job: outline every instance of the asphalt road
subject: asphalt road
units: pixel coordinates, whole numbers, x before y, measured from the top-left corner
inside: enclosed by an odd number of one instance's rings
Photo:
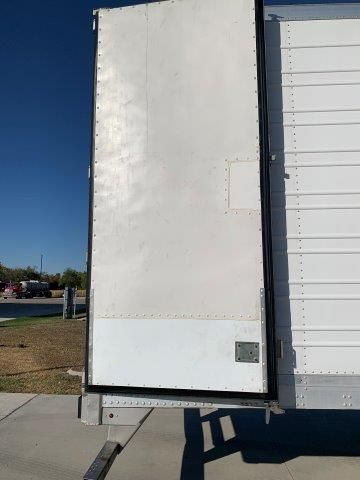
[[[24,299],[6,299],[0,298],[0,319],[15,318],[26,316],[36,316],[62,313],[63,309],[63,298],[52,298],[48,299],[46,298]],[[77,298],[77,304],[78,308],[85,308],[85,298]]]

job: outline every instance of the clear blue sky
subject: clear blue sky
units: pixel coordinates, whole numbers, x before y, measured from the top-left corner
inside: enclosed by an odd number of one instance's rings
[[[88,207],[88,181],[87,177],[90,152],[93,35],[92,30],[92,9],[100,7],[110,7],[143,2],[99,0],[18,0],[2,2],[1,13],[0,62],[1,66],[0,85],[1,98],[0,135],[0,196],[1,202],[0,261],[8,266],[40,265],[40,254],[44,253],[44,270],[50,272],[62,272],[67,266],[81,270],[85,269]],[[271,0],[267,3],[318,3],[314,2],[280,2]]]
[[[0,192],[1,206],[0,261],[8,266],[40,265],[40,254],[44,253],[44,270],[50,272],[61,272],[67,266],[85,270],[88,206],[88,170],[90,147],[93,36],[92,29],[92,9],[102,6],[118,6],[126,3],[121,1],[61,0],[18,0],[14,2],[2,2],[1,8],[0,77],[1,106],[0,127]]]

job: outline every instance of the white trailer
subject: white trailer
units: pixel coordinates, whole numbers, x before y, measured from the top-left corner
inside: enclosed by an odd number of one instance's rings
[[[356,6],[269,7],[264,23],[262,3],[254,0],[175,0],[97,11],[95,16],[96,46],[93,152],[91,176],[87,358],[82,413],[84,423],[110,425],[109,442],[84,478],[103,478],[120,447],[125,445],[153,408],[260,407],[279,413],[285,408],[359,409],[360,405],[360,322],[358,318],[360,295],[360,201],[360,135],[360,9]]]
[[[266,32],[268,90],[271,152],[277,158],[272,164],[272,210],[276,335],[284,344],[284,357],[278,360],[278,390],[280,405],[287,408],[330,409],[360,409],[360,319],[359,315],[360,289],[360,161],[360,12],[359,5],[317,5],[269,8],[267,13]]]

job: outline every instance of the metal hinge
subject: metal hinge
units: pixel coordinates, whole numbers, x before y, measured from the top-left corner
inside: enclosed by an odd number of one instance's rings
[[[265,411],[265,421],[267,426],[270,422],[271,413],[275,414],[276,415],[281,415],[285,413],[285,410],[281,409],[278,403],[279,402],[269,402],[271,403],[267,405]]]

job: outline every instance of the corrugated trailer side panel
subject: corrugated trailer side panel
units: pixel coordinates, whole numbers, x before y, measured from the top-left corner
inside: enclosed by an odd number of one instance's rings
[[[295,9],[297,20],[267,21],[267,50],[271,148],[276,157],[272,165],[273,240],[274,254],[277,336],[284,341],[284,357],[279,363],[280,401],[283,406],[295,406],[299,408],[360,408],[360,402],[360,220],[360,19],[310,19],[309,11],[315,13],[315,8],[306,7],[307,17],[301,19],[301,9]]]

